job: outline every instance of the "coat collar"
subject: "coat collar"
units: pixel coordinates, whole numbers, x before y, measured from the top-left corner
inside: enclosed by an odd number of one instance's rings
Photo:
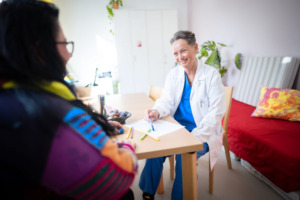
[[[198,60],[198,64],[196,73],[195,80],[197,80],[201,81],[205,80],[205,77],[204,64],[201,60]]]
[[[205,76],[204,63],[200,60],[198,60],[198,63],[196,73],[193,84],[198,85],[196,86],[200,85],[200,82],[205,80]],[[179,73],[177,75],[178,80],[182,83],[184,83],[185,78],[184,73],[185,72],[183,67],[181,66],[179,66]]]

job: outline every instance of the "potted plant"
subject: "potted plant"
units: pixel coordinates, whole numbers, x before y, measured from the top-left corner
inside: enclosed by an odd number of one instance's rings
[[[207,57],[205,64],[212,65],[210,66],[215,66],[221,75],[222,78],[227,71],[227,70],[225,66],[221,66],[221,56],[219,50],[220,47],[227,47],[227,45],[218,42],[212,41],[206,41],[208,42],[204,42],[201,46],[200,54],[198,57],[198,59],[200,59],[204,57]],[[241,63],[241,55],[239,52],[235,57],[235,64],[238,69],[240,69]]]
[[[110,0],[108,4],[107,3],[106,8],[108,13],[108,17],[111,21],[113,19],[114,15],[113,9],[118,9],[120,5],[122,8],[123,4],[122,0]],[[110,31],[113,35],[114,34],[111,28]]]
[[[122,7],[122,0],[118,1],[113,1],[113,6],[111,6],[115,9],[119,9],[119,3]]]

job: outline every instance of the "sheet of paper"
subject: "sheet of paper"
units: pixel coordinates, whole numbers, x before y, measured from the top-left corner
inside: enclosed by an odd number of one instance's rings
[[[151,134],[156,137],[159,137],[177,130],[181,128],[184,128],[184,126],[161,120],[157,120],[153,122],[153,124],[155,131],[152,131],[151,126],[149,122],[145,120],[139,120],[132,123],[124,125],[126,126],[129,127],[134,127],[135,130],[139,130],[140,131],[145,130],[147,133],[150,128],[151,132],[148,133]]]

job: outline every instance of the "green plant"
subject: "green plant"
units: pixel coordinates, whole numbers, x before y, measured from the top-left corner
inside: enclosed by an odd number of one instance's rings
[[[239,52],[237,55],[236,53],[235,60],[235,64],[236,66],[240,71],[241,67],[241,55]]]
[[[108,13],[108,17],[112,22],[113,16],[114,18],[114,13],[113,11],[114,7],[114,3],[116,3],[120,6],[121,6],[122,8],[123,4],[122,0],[110,0],[108,4],[107,3],[106,8]],[[113,35],[114,34],[111,28],[110,31]],[[111,25],[111,22],[110,23]]]
[[[206,41],[208,42],[204,42],[201,46],[200,54],[198,57],[198,59],[200,59],[204,57],[207,57],[205,64],[212,65],[210,66],[215,66],[221,75],[222,78],[227,71],[227,69],[225,66],[221,66],[221,57],[219,49],[221,47],[227,47],[227,45],[218,42],[212,41]],[[238,69],[240,69],[241,61],[241,55],[239,52],[235,57],[235,64]]]

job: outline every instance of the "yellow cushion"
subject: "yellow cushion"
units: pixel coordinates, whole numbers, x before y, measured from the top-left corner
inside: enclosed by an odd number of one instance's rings
[[[300,121],[300,91],[291,89],[271,88],[266,87],[262,87],[261,89],[260,96],[260,100],[258,105],[255,110],[252,114],[253,117],[273,118],[292,121]]]

